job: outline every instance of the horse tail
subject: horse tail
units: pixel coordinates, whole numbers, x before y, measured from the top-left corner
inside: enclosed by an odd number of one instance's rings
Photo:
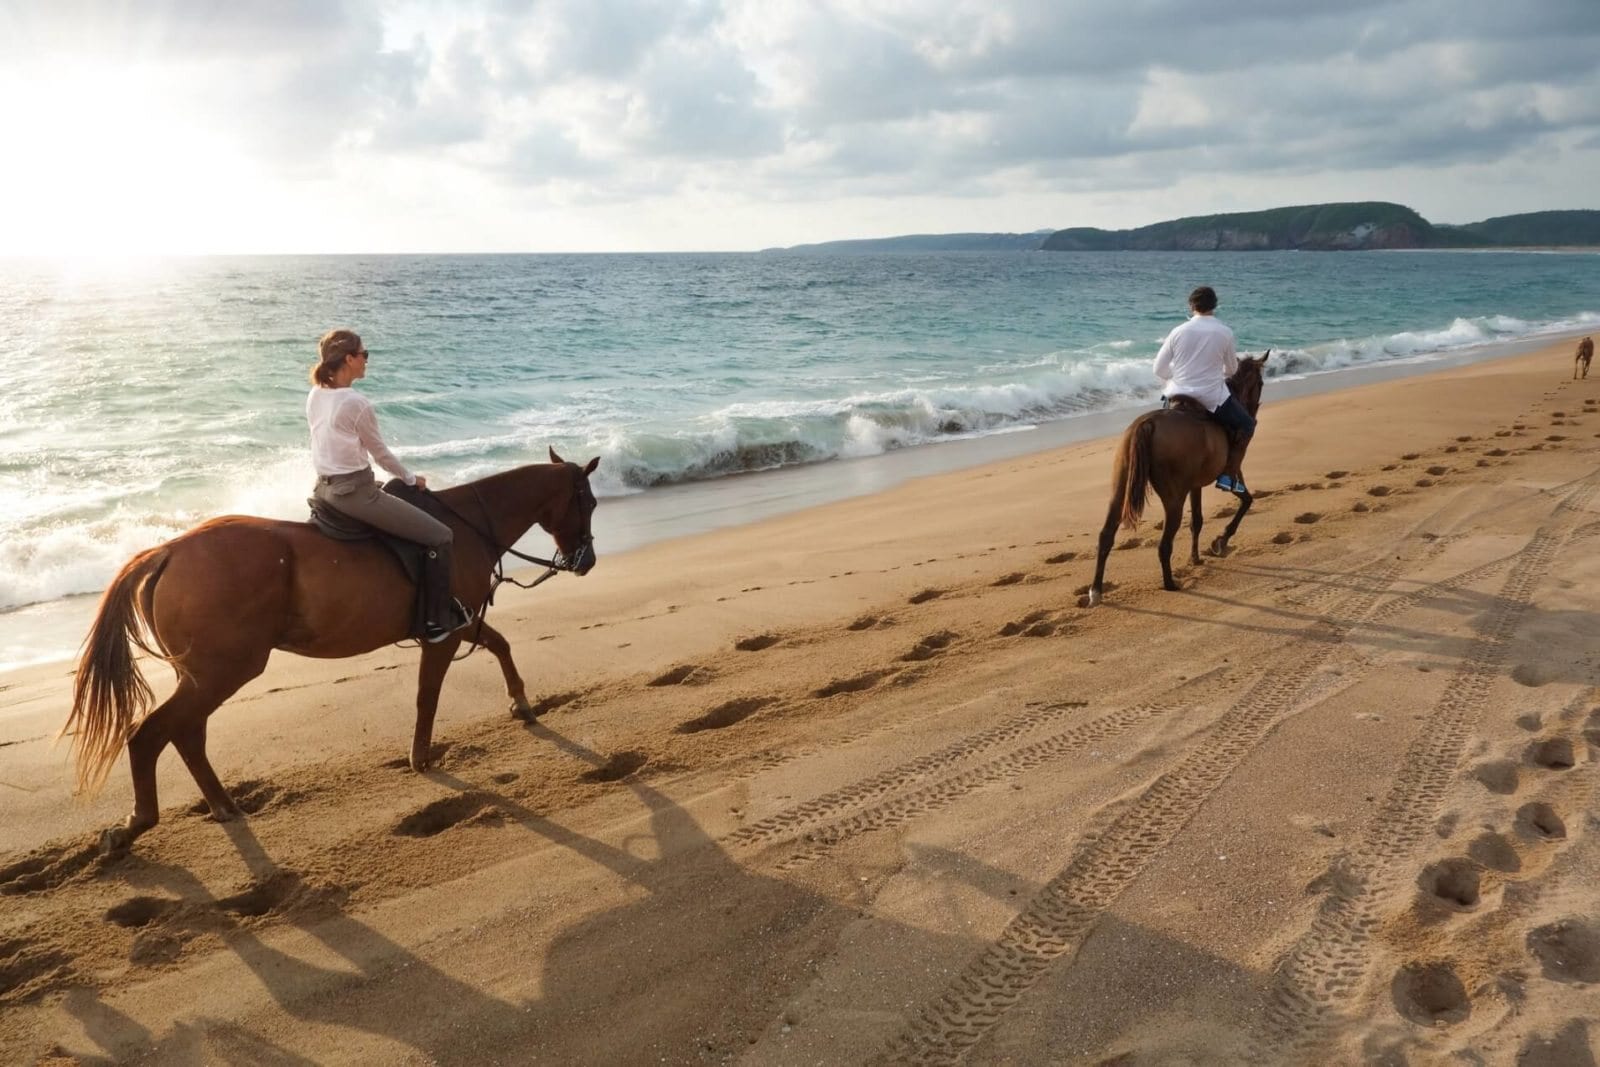
[[[1135,421],[1126,432],[1122,441],[1117,462],[1117,475],[1113,479],[1120,482],[1124,489],[1121,525],[1129,529],[1136,528],[1145,506],[1150,474],[1155,418],[1148,414]]]
[[[151,623],[154,586],[170,559],[170,546],[163,545],[139,554],[127,563],[107,587],[85,643],[74,682],[73,706],[59,736],[72,735],[78,793],[91,796],[98,792],[125,745],[136,722],[152,703],[153,691],[143,677],[134,658],[134,648],[169,662],[171,658],[161,649]]]

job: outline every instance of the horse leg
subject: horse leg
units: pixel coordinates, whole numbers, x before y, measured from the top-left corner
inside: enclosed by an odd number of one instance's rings
[[[1108,557],[1113,545],[1119,524],[1120,493],[1100,534],[1098,542],[1096,567],[1089,593],[1089,606],[1094,607],[1101,603],[1104,574]]]
[[[534,716],[526,695],[524,683],[513,662],[509,643],[501,633],[484,622],[477,633],[478,643],[495,657],[501,668],[508,695],[511,700],[510,713],[513,718],[531,721]]]
[[[243,814],[221,783],[210,763],[206,753],[208,714],[175,733],[172,742],[184,761],[208,805],[214,822],[229,822]]]
[[[1182,520],[1183,495],[1176,495],[1170,498],[1162,495],[1165,512],[1162,535],[1158,550],[1163,576],[1163,588],[1169,591],[1176,591],[1181,588],[1172,577],[1171,556],[1176,534]]]
[[[1214,540],[1210,550],[1213,556],[1224,556],[1228,550],[1228,543],[1236,531],[1245,515],[1250,508],[1253,501],[1253,496],[1247,492],[1239,497],[1240,504],[1238,509],[1225,528],[1222,534]]]
[[[109,853],[124,849],[160,821],[156,774],[157,760],[169,742],[175,742],[215,814],[219,800],[224,808],[234,807],[204,757],[204,733],[207,716],[257,671],[231,686],[203,686],[191,676],[184,676],[171,697],[146,716],[133,731],[127,744],[134,795],[134,809],[123,825],[106,830],[101,837],[102,850]],[[203,773],[196,770],[190,753],[197,753]],[[196,727],[200,732],[196,749]]]
[[[410,758],[410,768],[418,773],[429,769],[432,731],[443,681],[459,645],[461,630],[442,642],[422,645],[417,700],[417,715]]]
[[[1199,550],[1200,537],[1203,525],[1202,502],[1202,487],[1195,487],[1190,494],[1191,518],[1190,526],[1192,533],[1191,558],[1191,565],[1198,566],[1203,563]]]

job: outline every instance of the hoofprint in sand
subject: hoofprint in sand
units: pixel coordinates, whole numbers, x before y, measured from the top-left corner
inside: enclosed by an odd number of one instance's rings
[[[213,760],[250,818],[219,827],[188,808],[198,796],[175,758],[163,762],[163,821],[124,858],[99,858],[93,832],[127,810],[125,771],[94,804],[73,804],[63,755],[46,737],[65,718],[65,665],[11,674],[0,768],[0,1041],[11,1060],[133,1058],[304,1062],[1318,1062],[1432,1062],[1471,1048],[1487,1062],[1578,1063],[1600,1043],[1592,1018],[1600,955],[1595,624],[1600,598],[1600,381],[1571,380],[1569,342],[1533,355],[1273,405],[1270,387],[1247,471],[1259,497],[1228,558],[1178,570],[1184,592],[1163,593],[1148,525],[1113,553],[1105,605],[1081,608],[1105,502],[1110,440],[927,479],[884,494],[605,559],[591,577],[500,600],[496,610],[542,712],[532,724],[505,719],[494,662],[478,657],[452,670],[437,728],[437,770],[421,777],[404,769],[414,650],[323,664],[282,658],[212,719]],[[1232,505],[1208,492],[1208,523]]]

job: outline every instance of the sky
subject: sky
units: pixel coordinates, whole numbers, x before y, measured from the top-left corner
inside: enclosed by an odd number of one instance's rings
[[[1183,216],[1343,200],[1393,200],[1447,224],[1544,209],[1600,208],[1600,0],[1211,0],[411,0],[0,0],[0,254],[94,256],[255,253],[737,251],[837,239],[948,232],[1023,232],[1079,226],[1126,228]]]

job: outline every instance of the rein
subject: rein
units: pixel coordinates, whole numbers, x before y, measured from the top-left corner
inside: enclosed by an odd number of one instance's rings
[[[488,610],[500,585],[507,582],[523,589],[532,589],[561,572],[576,570],[576,560],[582,557],[582,551],[575,554],[573,560],[566,560],[558,551],[556,559],[549,559],[524,553],[509,545],[502,548],[494,531],[493,517],[476,485],[468,484],[489,528],[487,532],[431,490],[427,490],[432,499],[463,524],[489,546],[494,561],[491,586],[484,601],[474,612],[476,623],[468,650],[454,659],[464,659],[481,646],[481,633]],[[544,573],[530,581],[525,582],[505,574],[503,559],[508,554],[527,562],[547,568]],[[592,543],[592,535],[588,535],[585,544]]]

